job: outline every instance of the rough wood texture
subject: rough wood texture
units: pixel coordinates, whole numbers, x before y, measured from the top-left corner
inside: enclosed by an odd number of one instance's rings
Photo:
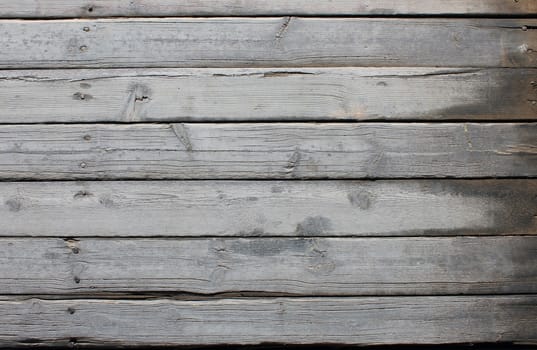
[[[401,19],[319,18],[285,17],[281,18],[222,18],[63,20],[42,21],[0,20],[0,45],[2,49],[0,68],[123,67],[240,67],[325,66],[425,66],[480,67],[537,67],[537,19]]]
[[[149,69],[0,71],[0,104],[2,108],[0,123],[177,121],[258,120],[372,120],[376,119],[397,120],[417,120],[480,119],[499,120],[520,119],[537,120],[537,70],[531,69],[373,68],[328,68],[266,69]]]
[[[537,237],[510,237],[379,238],[295,238],[171,239],[84,239],[80,241],[56,239],[0,239],[0,294],[58,294],[116,292],[156,292],[212,294],[217,293],[244,293],[255,292],[303,295],[388,295],[491,293],[537,293]]]
[[[177,346],[223,344],[419,344],[513,342],[537,344],[537,0],[19,0],[0,0],[0,347],[45,346]]]
[[[195,301],[151,300],[46,300],[0,301],[0,313],[1,345],[43,344],[70,345],[89,343],[112,345],[174,345],[219,344],[255,344],[270,342],[299,344],[325,343],[371,344],[414,343],[423,344],[510,341],[537,342],[537,296],[501,296],[495,297],[455,296],[450,297],[403,297],[239,299]]]
[[[172,0],[35,0],[0,0],[0,16],[5,18],[14,17],[39,18],[44,17],[92,17],[115,16],[242,16],[269,15],[419,15],[423,14],[440,15],[533,15],[537,10],[537,4],[532,0],[403,0],[394,1],[390,0],[321,0],[315,1],[305,0]]]
[[[0,215],[2,219],[1,236],[52,236],[71,237],[94,236],[307,236],[358,236],[493,235],[535,234],[537,230],[537,180],[420,180],[384,181],[212,181],[102,182],[0,183]]]
[[[156,124],[113,125],[103,124],[81,125],[0,125],[0,179],[191,179],[334,178],[479,177],[537,176],[537,123],[475,124],[471,123],[433,124],[422,123],[404,124],[378,123],[290,123],[244,124]]]

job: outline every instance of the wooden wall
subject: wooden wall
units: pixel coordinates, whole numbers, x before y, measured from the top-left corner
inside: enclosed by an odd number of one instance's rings
[[[537,0],[189,0],[0,0],[0,346],[182,345],[285,343],[290,344],[427,344],[497,342],[537,343]]]

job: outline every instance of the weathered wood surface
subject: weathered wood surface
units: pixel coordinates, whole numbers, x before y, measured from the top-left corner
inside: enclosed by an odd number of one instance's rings
[[[46,344],[67,345],[94,343],[105,345],[177,345],[217,344],[258,344],[263,342],[299,344],[325,343],[372,344],[410,343],[423,344],[511,341],[526,342],[537,342],[537,297],[533,296],[449,296],[443,297],[396,297],[233,299],[197,301],[156,300],[44,300],[0,301],[0,327],[2,334],[0,345]]]
[[[537,19],[403,19],[270,17],[266,18],[197,18],[62,20],[39,21],[27,20],[0,20],[2,54],[0,58],[0,68],[124,67],[226,67],[339,66],[425,66],[480,67],[537,67]]]
[[[287,344],[335,343],[364,345],[505,342],[537,343],[537,121],[537,78],[537,1],[531,0],[287,0],[0,0],[0,346],[143,346],[282,343]],[[502,121],[506,123],[474,123],[470,121]]]
[[[268,293],[302,295],[384,295],[508,293],[537,293],[537,237],[523,236],[503,237],[375,238],[259,238],[199,239],[83,239],[79,240],[10,238],[0,240],[0,294],[82,294],[129,292],[157,292],[210,294],[221,293]]]
[[[413,123],[409,124],[389,123],[292,123],[186,124],[148,124],[32,125],[0,125],[0,179],[198,179],[337,178],[479,177],[537,176],[537,123],[476,124],[472,123]]]
[[[373,120],[377,119],[396,120],[418,120],[477,119],[500,120],[520,119],[537,120],[537,70],[533,69],[376,68],[196,69],[179,69],[42,70],[0,71],[0,123],[87,122],[186,121],[316,120]]]
[[[493,235],[534,235],[537,231],[537,180],[473,180],[333,181],[216,181],[50,182],[24,182],[18,183],[0,182],[0,215],[2,219],[1,236],[45,236],[49,237],[118,236],[145,237],[158,236],[353,236]]]
[[[401,1],[385,0],[323,0],[317,1],[301,0],[199,0],[80,0],[0,0],[0,17],[8,18],[13,17],[39,18],[54,17],[148,16],[245,16],[268,15],[422,15],[533,15],[537,10],[537,4],[532,0],[408,0]]]

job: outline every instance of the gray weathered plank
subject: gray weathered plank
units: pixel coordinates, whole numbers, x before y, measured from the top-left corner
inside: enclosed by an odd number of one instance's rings
[[[292,120],[373,120],[377,119],[404,120],[487,119],[492,120],[526,119],[537,121],[537,69],[380,68],[220,69],[188,69],[38,70],[0,71],[0,123],[173,121]]]
[[[232,299],[199,301],[155,300],[44,300],[0,301],[0,345],[21,345],[25,344],[56,345],[96,344],[103,345],[187,345],[210,344],[258,344],[263,342],[299,344],[324,343],[375,344],[409,343],[424,344],[510,341],[525,342],[537,342],[537,296],[507,296],[385,297]]]
[[[537,29],[537,19],[405,19],[268,17],[264,18],[196,18],[61,20],[42,21],[24,20],[0,20],[1,68],[121,67],[238,67],[327,66],[442,66],[465,67],[537,67]]]
[[[537,123],[476,124],[472,123],[280,123],[255,123],[223,124],[161,124],[19,125],[0,125],[0,179],[199,179],[332,178],[487,177],[537,176]]]
[[[129,292],[158,292],[210,294],[221,293],[250,293],[254,292],[316,296],[323,295],[424,295],[498,293],[537,293],[537,237],[523,236],[500,237],[386,238],[307,238],[149,239],[86,239],[65,241],[57,238],[40,239],[16,238],[0,239],[0,294],[82,294]]]
[[[479,180],[327,181],[223,181],[65,182],[0,182],[0,215],[2,219],[1,236],[51,236],[72,237],[95,236],[194,236],[388,236],[459,235],[534,235],[537,231],[537,180],[509,180]]]
[[[415,15],[419,14],[440,15],[534,15],[537,11],[537,4],[532,0],[400,0],[319,0],[315,1],[304,0],[176,0],[66,0],[0,0],[0,17],[7,18],[14,17],[33,18],[56,17],[92,17],[115,16],[243,16],[270,15]]]

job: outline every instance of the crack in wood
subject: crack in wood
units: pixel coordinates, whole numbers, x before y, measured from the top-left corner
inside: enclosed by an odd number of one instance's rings
[[[478,73],[484,70],[482,69],[459,69],[457,70],[444,70],[436,71],[428,73],[404,74],[375,75],[364,75],[361,77],[368,78],[397,78],[401,79],[418,78],[422,78],[440,76],[457,75],[461,75]]]
[[[470,152],[473,148],[473,146],[470,135],[469,136],[468,124],[466,123],[465,122],[463,127],[464,129],[464,133],[466,141],[468,148],[468,149]]]
[[[193,151],[193,147],[190,138],[189,133],[187,129],[183,123],[179,123],[181,124],[170,124],[173,132],[175,136],[185,148],[187,152],[191,152]]]
[[[137,121],[141,120],[139,113],[139,104],[148,102],[151,98],[149,96],[150,92],[149,88],[144,85],[138,84],[134,84],[130,89],[126,105],[123,113],[125,121],[130,122]]]
[[[276,37],[276,40],[279,41],[283,38],[286,32],[287,32],[292,19],[292,18],[293,17],[289,16],[285,18],[283,23],[279,29],[275,37]]]
[[[497,154],[505,155],[520,154],[537,154],[537,145],[521,144],[522,145],[518,145],[508,146],[506,149],[494,152]]]
[[[294,175],[301,159],[301,153],[297,150],[293,152],[293,153],[289,159],[285,167],[285,168],[288,173],[292,173]]]

